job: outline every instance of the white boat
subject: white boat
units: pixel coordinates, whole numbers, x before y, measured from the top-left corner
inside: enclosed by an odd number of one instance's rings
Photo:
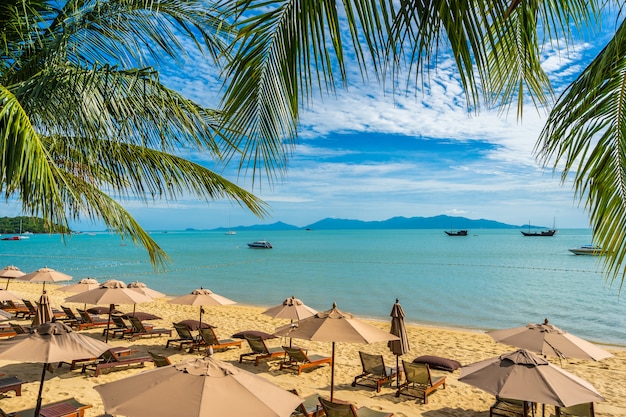
[[[568,249],[568,250],[576,255],[598,255],[602,254],[602,250],[599,246],[593,245],[583,245],[578,248]]]
[[[236,235],[237,233],[237,232],[233,230],[229,230],[223,234],[228,235]]]
[[[265,240],[260,240],[262,241],[256,241],[246,244],[250,247],[248,248],[261,249],[269,249],[273,248],[273,247],[270,242]]]

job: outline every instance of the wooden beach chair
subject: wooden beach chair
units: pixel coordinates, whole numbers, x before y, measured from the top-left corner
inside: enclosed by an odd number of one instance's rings
[[[555,411],[556,417],[595,417],[594,405],[591,401],[590,403],[584,403],[568,407],[555,407]]]
[[[156,367],[160,367],[167,366],[172,364],[169,358],[166,356],[154,353],[155,352],[148,351],[148,354],[151,356]]]
[[[81,322],[77,326],[79,331],[85,328],[101,327],[105,327],[111,324],[108,319],[102,319],[98,317],[91,316],[88,312],[78,309],[79,314],[81,318]]]
[[[268,348],[264,340],[260,337],[253,336],[249,335],[245,335],[245,338],[249,345],[252,352],[246,353],[240,355],[239,363],[242,363],[243,360],[254,360],[256,366],[258,366],[259,361],[265,359],[271,359],[279,357],[284,357],[285,353],[282,347],[274,347]]]
[[[534,405],[530,402],[526,401],[503,398],[496,397],[496,402],[490,407],[489,416],[492,417],[529,417],[531,413],[534,417]]]
[[[194,336],[186,325],[183,324],[173,323],[174,329],[179,337],[172,339],[168,339],[166,346],[167,349],[171,344],[174,347],[178,346],[178,349],[181,350],[188,345],[190,346],[190,353],[197,347],[204,343],[203,338],[199,335]]]
[[[297,375],[300,375],[305,368],[318,367],[324,364],[328,364],[332,366],[332,358],[319,355],[309,355],[301,348],[297,348],[282,346],[283,349],[288,357],[285,361],[281,362],[280,366],[280,370],[285,369],[289,369],[297,371]]]
[[[92,404],[84,404],[73,398],[70,398],[52,403],[42,405],[40,411],[40,416],[45,417],[84,417],[86,409],[91,408]],[[24,410],[12,413],[7,413],[0,409],[0,417],[32,417],[35,410],[33,409]]]
[[[0,338],[4,338],[7,337],[7,338],[15,336],[17,334],[13,328],[9,325],[3,325],[5,324],[1,325],[0,326]]]
[[[4,303],[3,310],[13,313],[15,316],[15,318],[26,318],[30,316],[30,311],[25,305],[21,304],[17,304],[11,300],[5,300]]]
[[[357,385],[376,388],[376,392],[380,392],[382,385],[386,383],[391,383],[397,376],[398,369],[394,367],[385,366],[383,355],[374,355],[359,351],[360,360],[362,365],[362,373],[356,376],[352,384],[353,388]]]
[[[302,398],[302,402],[295,410],[291,415],[291,417],[321,417],[325,415],[325,413],[320,404],[318,400],[319,394],[315,393],[303,398]],[[296,389],[288,390],[296,395],[300,396]]]
[[[398,397],[402,394],[417,398],[422,397],[424,405],[428,403],[428,396],[436,391],[440,386],[445,390],[446,376],[441,376],[436,378],[432,378],[428,364],[402,361],[404,370],[405,380],[400,386],[396,393],[396,397]]]
[[[0,378],[0,393],[3,393],[11,391],[15,391],[16,396],[21,396],[21,387],[24,382],[14,376],[6,377]]]
[[[131,341],[141,337],[152,336],[159,336],[166,335],[171,336],[173,330],[162,328],[149,328],[145,326],[137,317],[129,317],[132,326],[132,331],[123,335],[126,336],[130,336]]]
[[[210,347],[215,350],[222,350],[227,349],[230,347],[236,347],[241,348],[243,340],[227,339],[219,339],[216,334],[213,328],[209,327],[210,328],[199,328],[199,334],[203,341],[208,353],[209,346]]]
[[[107,333],[111,333],[113,338],[119,335],[121,339],[125,334],[132,332],[132,326],[126,322],[124,320],[121,316],[114,315],[110,317],[116,327],[111,327],[103,329],[102,336],[106,336]]]
[[[116,352],[109,349],[102,354],[97,360],[92,362],[83,364],[81,373],[84,373],[88,370],[95,370],[94,376],[98,377],[101,371],[105,369],[120,367],[127,367],[136,364],[143,366],[145,362],[152,362],[153,360],[149,354],[140,353],[136,352],[129,355],[118,355]]]
[[[364,407],[357,409],[353,404],[336,399],[332,402],[321,397],[317,397],[327,417],[388,417],[393,416],[393,413],[383,411],[379,411]]]

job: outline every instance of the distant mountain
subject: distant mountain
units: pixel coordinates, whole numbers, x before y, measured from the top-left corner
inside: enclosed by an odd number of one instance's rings
[[[215,231],[221,231],[234,230],[238,231],[273,230],[302,230],[306,229],[317,230],[348,230],[371,229],[489,229],[517,229],[528,226],[512,225],[491,220],[481,219],[475,220],[462,217],[458,217],[443,215],[431,217],[395,217],[382,221],[366,221],[347,219],[327,218],[303,227],[299,227],[280,222],[266,225],[241,226],[229,228],[223,228],[211,229]]]

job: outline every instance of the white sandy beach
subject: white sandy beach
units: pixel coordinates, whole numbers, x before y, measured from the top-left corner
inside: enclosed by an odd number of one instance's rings
[[[358,351],[383,354],[387,365],[395,365],[396,359],[383,342],[369,345],[337,343],[335,370],[335,397],[362,406],[393,412],[397,416],[423,416],[427,417],[460,416],[488,416],[489,407],[494,401],[493,396],[458,381],[459,370],[452,373],[434,370],[433,375],[447,375],[447,388],[431,395],[427,405],[406,396],[395,397],[395,389],[385,385],[380,392],[364,387],[350,387],[354,376],[361,372]],[[412,350],[401,358],[409,361],[420,355],[433,355],[454,359],[465,365],[516,349],[496,342],[488,336],[480,332],[407,325]],[[555,358],[547,358],[553,363],[589,381],[608,401],[596,404],[596,415],[607,417],[626,416],[626,350],[608,347],[615,356],[598,362],[578,360],[567,360],[560,362]],[[108,370],[96,378],[89,371],[82,375],[79,370],[70,371],[67,365],[48,375],[43,392],[44,404],[71,397],[94,406],[86,411],[86,416],[98,416],[104,412],[101,399],[92,386],[123,378],[153,367],[150,363],[145,367]],[[238,363],[239,354],[249,351],[245,341],[241,350],[236,348],[214,354],[218,359],[234,363],[249,371],[257,373],[285,389],[295,388],[303,396],[315,393],[325,396],[329,396],[330,370],[328,366],[305,371],[298,377],[292,372],[279,370],[279,361],[262,362],[257,368],[250,362]],[[203,320],[216,326],[217,335],[225,339],[236,332],[244,330],[260,330],[270,333],[278,326],[288,322],[262,315],[263,308],[234,305],[207,308]],[[6,413],[34,407],[41,374],[41,364],[0,361],[0,373],[27,381],[23,386],[21,398],[13,393],[0,394],[0,406]],[[138,305],[136,310],[150,312],[163,318],[151,322],[156,327],[172,328],[172,322],[198,318],[198,307],[169,304],[164,300]],[[115,339],[109,342],[111,346],[132,346],[140,351],[152,351],[167,355],[175,362],[199,355],[164,347],[168,337],[141,338],[133,342]],[[43,285],[12,281],[9,289],[33,301],[38,299]],[[298,340],[297,344],[312,353],[331,355],[331,344]],[[65,303],[64,299],[72,294],[56,291],[54,285],[45,285],[53,306],[67,305],[75,309],[81,305]],[[101,328],[81,331],[103,340]],[[268,340],[269,346],[279,346],[289,341],[279,339]],[[369,322],[382,329],[389,330],[390,322]],[[117,307],[126,313],[132,310],[132,305]],[[28,325],[23,319],[14,321]],[[554,407],[548,407],[549,415]]]

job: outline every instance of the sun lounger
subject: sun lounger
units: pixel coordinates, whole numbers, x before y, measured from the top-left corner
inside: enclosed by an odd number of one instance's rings
[[[359,354],[362,366],[362,373],[356,376],[352,384],[353,387],[358,385],[376,388],[376,392],[380,392],[382,384],[391,383],[396,378],[398,370],[394,367],[385,366],[383,355],[374,355],[359,351]]]
[[[108,332],[114,337],[120,335],[120,339],[126,334],[132,332],[132,326],[124,321],[123,317],[114,315],[111,318],[115,326],[116,327],[111,327],[103,329],[102,336],[106,336]]]
[[[17,334],[13,328],[9,325],[0,325],[0,338],[8,337],[12,337],[16,335]]]
[[[174,348],[177,344],[180,351],[186,346],[190,345],[190,351],[192,351],[198,346],[204,343],[201,336],[199,335],[194,336],[191,332],[188,327],[182,324],[173,323],[174,329],[178,335],[178,338],[172,339],[168,339],[166,346],[167,349],[171,344]]]
[[[242,340],[226,339],[219,339],[216,334],[213,328],[209,327],[210,328],[201,328],[198,330],[201,338],[206,346],[208,352],[209,347],[215,350],[222,350],[226,349],[230,347],[236,347],[241,348]]]
[[[327,417],[389,417],[394,415],[392,413],[374,410],[366,407],[356,408],[353,404],[336,399],[332,402],[321,397],[318,398],[318,399]]]
[[[489,416],[492,417],[498,416],[499,417],[529,417],[530,413],[534,416],[534,406],[531,402],[497,397],[495,403],[490,408]]]
[[[132,327],[132,331],[123,335],[125,336],[130,336],[131,340],[135,340],[136,338],[148,336],[157,336],[166,335],[171,336],[173,330],[162,328],[147,328],[138,318],[134,317],[129,317]]]
[[[110,325],[109,319],[103,319],[96,317],[91,316],[89,313],[83,310],[78,310],[79,314],[81,318],[81,323],[78,324],[78,330],[81,330],[85,328],[101,327],[105,327]]]
[[[279,357],[284,357],[285,353],[282,347],[274,347],[268,348],[265,342],[262,338],[248,335],[245,335],[245,338],[251,348],[252,352],[246,353],[240,355],[239,363],[242,363],[243,360],[254,360],[256,366],[258,366],[259,361],[265,359],[271,359]]]
[[[84,417],[86,409],[91,408],[92,404],[85,404],[81,403],[74,398],[70,398],[60,401],[42,405],[40,411],[40,417]],[[34,408],[32,409],[24,410],[12,413],[6,413],[0,409],[0,417],[33,417],[34,412]]]
[[[417,398],[422,397],[424,405],[428,403],[428,395],[433,393],[440,387],[445,388],[446,376],[441,376],[436,378],[432,378],[429,366],[423,363],[415,363],[404,361],[402,361],[404,370],[405,380],[400,386],[396,393],[396,397],[398,397],[402,394]]]
[[[155,352],[148,351],[148,354],[151,356],[156,367],[159,367],[171,365],[171,363],[170,359],[166,356],[154,353]]]
[[[3,393],[11,391],[15,391],[16,396],[21,396],[21,387],[24,382],[14,376],[8,377],[0,378],[0,393]]]
[[[95,362],[99,360],[99,358],[91,357],[93,358],[83,358],[75,359],[70,362],[59,362],[58,367],[60,368],[65,363],[70,364],[70,370],[74,370],[81,364],[87,363],[91,363]],[[134,354],[138,352],[138,350],[127,347],[111,347],[109,350],[110,352],[119,357],[122,356],[129,356]]]
[[[319,394],[315,393],[306,397],[302,398],[302,402],[295,410],[291,415],[291,417],[321,417],[325,415],[325,413],[320,404],[318,400]],[[288,390],[298,396],[299,396],[298,390],[294,389]]]
[[[81,373],[85,373],[88,369],[95,371],[94,377],[98,377],[102,369],[105,369],[131,365],[136,364],[140,364],[142,367],[145,362],[152,362],[153,360],[151,356],[143,353],[136,353],[129,355],[117,355],[109,349],[103,353],[97,361],[83,364]]]
[[[584,403],[568,407],[555,407],[556,417],[595,417],[594,404],[592,403]]]
[[[285,369],[297,370],[297,375],[300,375],[303,370],[308,368],[322,366],[320,365],[327,364],[332,365],[332,358],[319,355],[309,355],[302,349],[283,346],[283,349],[288,357],[285,361],[281,362],[280,366],[280,370]]]
[[[24,334],[30,332],[30,328],[27,326],[23,326],[19,324],[15,323],[8,323],[16,334]]]
[[[30,317],[30,311],[25,305],[21,304],[17,304],[11,300],[5,300],[4,303],[3,310],[10,312],[14,314],[16,318],[25,318]]]
[[[76,327],[76,329],[81,322],[82,324],[82,319],[80,316],[76,316],[76,314],[71,310],[72,309],[67,307],[61,306],[62,311],[65,313],[66,317],[63,321],[68,325],[71,327]]]

